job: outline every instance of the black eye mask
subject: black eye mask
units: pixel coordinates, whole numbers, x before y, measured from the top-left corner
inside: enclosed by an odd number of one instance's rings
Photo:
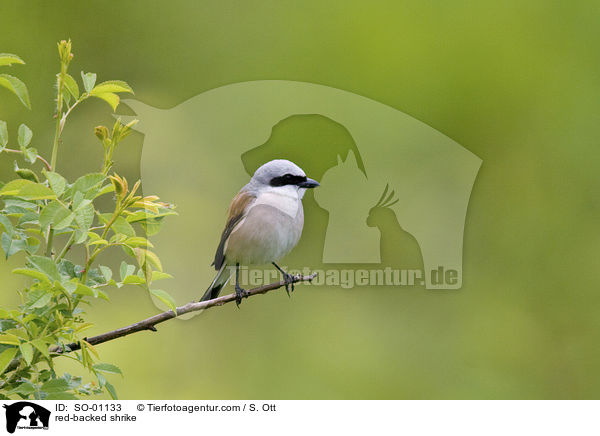
[[[273,178],[270,181],[270,186],[276,187],[288,185],[298,185],[302,183],[307,181],[307,176],[298,176],[290,174],[285,174],[285,175]]]

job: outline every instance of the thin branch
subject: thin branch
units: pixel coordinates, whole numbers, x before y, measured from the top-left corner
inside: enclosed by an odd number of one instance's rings
[[[72,246],[75,240],[75,232],[73,232],[70,237],[69,239],[56,259],[55,262],[57,262],[57,263],[65,256],[68,251]]]
[[[45,166],[48,171],[51,171],[51,167],[49,163],[40,155],[36,155],[36,159],[41,161]],[[16,153],[23,154],[23,151],[14,149],[5,148],[1,151],[12,153]]]
[[[138,332],[147,330],[152,331],[157,331],[155,325],[176,317],[173,311],[169,310],[158,314],[125,327],[120,328],[100,335],[89,338],[84,338],[90,345],[96,345],[116,339]],[[177,308],[177,316],[192,312],[201,311],[216,306],[221,306],[236,300],[236,295],[234,293],[201,302],[191,302]],[[279,281],[249,290],[247,292],[247,297],[266,293],[280,288],[286,285],[285,281]],[[49,352],[52,353],[52,357],[57,357],[81,348],[79,343],[71,343],[64,346],[56,346],[50,347]],[[292,284],[302,282],[310,282],[317,276],[317,272],[307,276],[296,275],[292,277],[292,282],[287,284]],[[20,359],[13,359],[4,371],[6,373],[16,370],[20,362]]]
[[[155,325],[176,317],[175,313],[171,310],[169,310],[132,324],[103,334],[85,339],[90,345],[96,345],[116,339],[138,332],[148,330],[153,331],[157,331]],[[191,302],[177,308],[177,316],[193,312],[205,310],[215,306],[221,306],[236,300],[236,295],[233,293],[205,301],[199,302]],[[262,294],[278,289],[286,285],[285,281],[279,281],[249,290],[247,298],[255,295]],[[60,354],[68,352],[75,351],[80,349],[80,343],[72,343],[62,347],[56,346],[51,348],[49,352]],[[307,276],[296,275],[292,277],[292,283],[305,282],[310,282],[318,275],[314,273]]]

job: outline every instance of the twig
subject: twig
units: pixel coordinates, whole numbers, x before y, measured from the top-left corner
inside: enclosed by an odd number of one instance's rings
[[[41,161],[45,166],[48,171],[50,171],[52,170],[50,164],[40,155],[36,155],[36,159]],[[24,154],[22,150],[18,150],[14,149],[5,148],[1,151],[7,152],[14,153]]]
[[[90,345],[96,345],[116,339],[138,332],[148,330],[153,331],[157,331],[155,325],[176,317],[175,313],[171,310],[169,310],[132,324],[103,334],[85,339]],[[177,308],[177,316],[189,313],[204,310],[216,306],[221,306],[236,300],[236,295],[233,293],[202,302],[191,302]],[[279,281],[249,290],[247,291],[248,297],[269,292],[286,285],[285,281]],[[64,346],[57,346],[51,347],[49,351],[58,355],[80,349],[80,343],[72,343]],[[318,275],[315,273],[306,276],[297,275],[293,277],[292,283],[312,281]]]
[[[96,336],[83,339],[91,345],[96,345],[116,339],[138,332],[147,330],[157,332],[156,325],[163,322],[176,317],[175,313],[171,309],[130,325]],[[204,310],[216,306],[221,306],[236,300],[236,295],[234,293],[201,302],[191,302],[177,308],[177,316],[192,312]],[[263,294],[277,289],[286,285],[285,281],[279,281],[249,290],[247,292],[247,298],[254,295]],[[49,348],[49,352],[55,357],[74,351],[81,349],[80,343],[71,343],[63,346],[54,346]],[[287,284],[302,282],[310,282],[317,276],[317,272],[307,276],[298,275],[292,276],[292,282]],[[21,359],[13,359],[4,371],[6,373],[16,370]]]

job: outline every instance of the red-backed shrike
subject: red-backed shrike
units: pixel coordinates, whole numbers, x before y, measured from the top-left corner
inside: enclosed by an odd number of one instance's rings
[[[249,183],[242,188],[231,202],[226,225],[216,252],[213,264],[218,273],[200,301],[216,298],[231,276],[230,267],[235,265],[236,275],[235,293],[238,306],[247,292],[239,286],[239,265],[245,265],[271,263],[280,271],[286,283],[286,291],[291,283],[293,291],[292,276],[281,269],[276,262],[290,251],[298,242],[302,232],[304,220],[302,199],[307,189],[318,187],[318,182],[307,177],[303,170],[291,161],[278,159],[266,163],[257,169]]]

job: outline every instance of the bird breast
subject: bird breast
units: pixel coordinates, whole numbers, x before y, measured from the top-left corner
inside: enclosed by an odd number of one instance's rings
[[[303,226],[303,206],[296,189],[274,189],[260,193],[249,208],[245,217],[235,228],[232,232],[225,248],[226,257],[231,263],[252,264],[262,264],[276,261],[287,254],[297,243],[301,235]]]

